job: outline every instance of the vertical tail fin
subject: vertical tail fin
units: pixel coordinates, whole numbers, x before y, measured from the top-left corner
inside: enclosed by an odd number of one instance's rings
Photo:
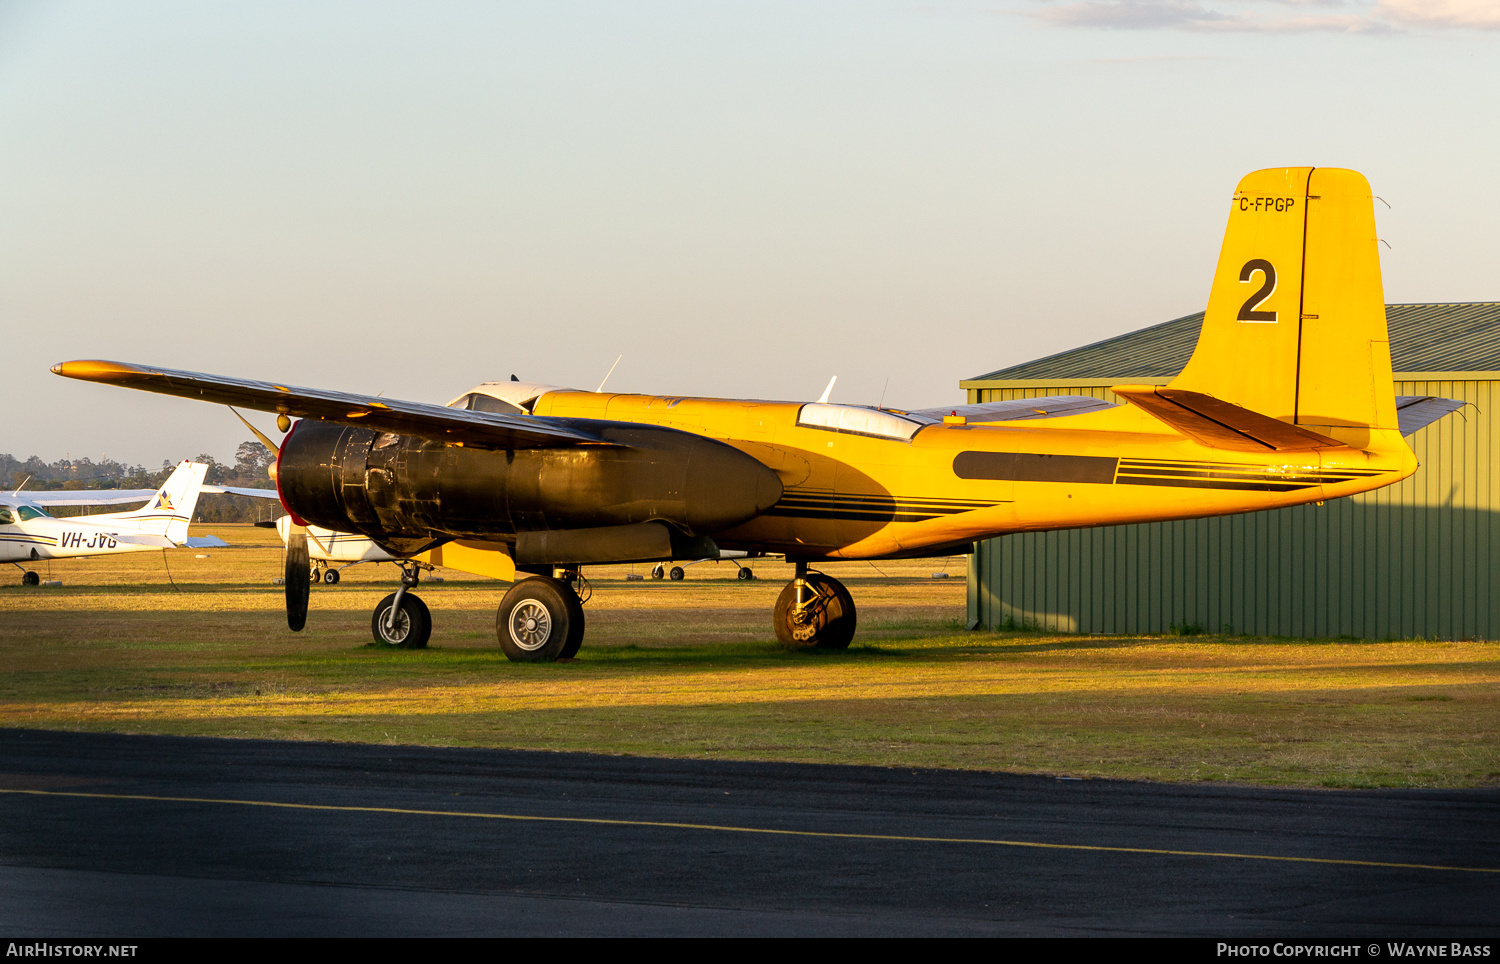
[[[174,471],[144,507],[133,511],[119,514],[118,518],[138,520],[143,532],[161,535],[180,545],[185,542],[189,526],[208,467],[204,464],[184,460]]]
[[[1205,394],[1367,448],[1371,431],[1398,428],[1371,192],[1365,177],[1353,171],[1330,168],[1287,168],[1256,171],[1241,180],[1234,198],[1200,338],[1190,362],[1170,386]]]

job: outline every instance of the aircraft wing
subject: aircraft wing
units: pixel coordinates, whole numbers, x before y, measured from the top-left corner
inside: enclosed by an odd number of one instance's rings
[[[79,506],[114,505],[145,502],[158,494],[156,489],[115,489],[111,490],[41,490],[20,492],[16,497],[28,503],[42,507],[57,506]]]
[[[452,409],[439,405],[323,390],[101,360],[78,360],[55,364],[51,371],[63,376],[298,417],[307,417],[364,428],[486,448],[509,449],[546,448],[612,444],[593,434],[570,425],[569,420]]]
[[[231,486],[203,485],[200,492],[207,494],[231,494],[252,497],[279,500],[279,495],[275,489],[241,487]]]
[[[112,533],[110,537],[120,543],[165,548],[178,548],[179,544],[165,536],[145,533],[130,533],[126,534]]]
[[[939,419],[951,415],[965,416],[971,423],[982,423],[1058,417],[1113,407],[1111,403],[1095,397],[1063,395],[934,408],[913,411],[911,414]]]

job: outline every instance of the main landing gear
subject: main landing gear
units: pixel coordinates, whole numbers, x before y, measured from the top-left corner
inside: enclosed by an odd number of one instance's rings
[[[778,640],[786,647],[842,650],[849,646],[856,630],[856,612],[852,596],[840,582],[819,572],[809,570],[805,562],[797,562],[796,576],[782,591],[775,606],[774,625]]]
[[[419,597],[408,591],[419,583],[421,564],[409,561],[397,561],[402,570],[401,588],[379,601],[372,616],[372,634],[376,642],[387,646],[406,649],[426,648],[431,633],[432,621],[429,609]]]
[[[35,571],[27,570],[18,563],[11,563],[22,571],[22,577],[21,584],[28,587],[40,585],[40,577]]]
[[[562,577],[535,576],[518,580],[506,594],[497,611],[496,628],[499,645],[511,661],[546,662],[572,658],[581,646],[585,625],[582,600],[575,586],[582,582],[576,568],[555,571]]]
[[[554,569],[552,576],[534,575],[521,578],[506,593],[495,614],[498,644],[509,660],[523,662],[549,662],[571,658],[579,651],[585,632],[584,602],[589,595],[588,584],[575,567]],[[774,627],[779,642],[788,647],[842,651],[850,645],[856,630],[856,608],[850,592],[840,582],[797,561],[795,578],[781,591],[774,610]],[[415,650],[426,647],[433,623],[427,606],[413,593],[425,565],[402,560],[402,587],[381,601],[372,616],[372,633],[379,644]]]

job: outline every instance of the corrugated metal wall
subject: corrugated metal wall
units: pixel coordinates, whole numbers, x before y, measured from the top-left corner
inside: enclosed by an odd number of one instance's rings
[[[1396,381],[1397,395],[1437,395],[1474,403],[1409,438],[1423,467],[1409,480],[1371,493],[1316,505],[1208,519],[1015,535],[980,543],[969,565],[969,622],[983,627],[1032,626],[1060,632],[1161,633],[1184,627],[1207,631],[1310,637],[1500,639],[1500,470],[1500,426],[1492,407],[1500,397],[1500,382],[1486,380],[1408,381]],[[971,391],[971,402],[1061,394],[1084,394],[1116,400],[1103,386],[1061,382],[1047,387]]]

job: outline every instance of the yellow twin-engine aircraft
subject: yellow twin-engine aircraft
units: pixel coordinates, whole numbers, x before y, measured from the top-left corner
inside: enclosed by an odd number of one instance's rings
[[[414,647],[426,643],[431,616],[410,593],[422,565],[439,564],[515,580],[497,612],[498,642],[512,660],[552,660],[572,656],[583,639],[584,616],[575,586],[583,564],[710,558],[722,550],[784,555],[797,569],[775,606],[775,633],[785,644],[843,648],[855,633],[855,605],[845,586],[810,567],[821,561],[931,556],[966,552],[974,541],[1008,533],[1230,514],[1342,497],[1398,482],[1418,467],[1398,428],[1370,189],[1363,176],[1345,169],[1288,168],[1253,172],[1235,191],[1199,344],[1186,369],[1167,387],[1117,385],[1124,406],[1068,396],[916,412],[849,405],[609,394],[512,382],[486,383],[446,407],[103,361],[71,361],[52,369],[60,375],[278,413],[284,433],[275,470],[280,497],[295,523],[366,535],[407,567],[403,586],[373,617],[376,637]],[[289,623],[300,630],[307,609],[307,555],[294,530],[287,585]]]

